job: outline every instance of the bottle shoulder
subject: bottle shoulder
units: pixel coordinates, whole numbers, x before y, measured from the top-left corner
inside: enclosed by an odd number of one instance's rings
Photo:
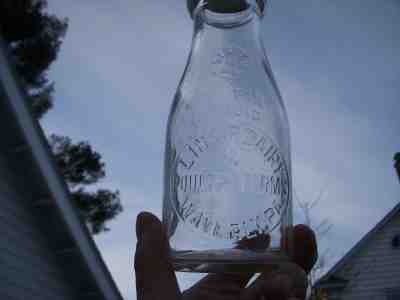
[[[187,105],[197,107],[204,106],[210,108],[235,107],[233,106],[248,107],[254,107],[254,110],[276,113],[287,115],[280,92],[267,60],[252,61],[245,53],[237,49],[225,48],[220,51],[211,63],[194,63],[187,67],[178,86],[175,98],[174,105]]]

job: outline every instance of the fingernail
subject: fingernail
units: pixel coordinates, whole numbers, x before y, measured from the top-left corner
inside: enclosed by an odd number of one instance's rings
[[[137,241],[140,242],[141,242],[143,234],[143,218],[145,218],[145,212],[141,212],[137,217],[136,222],[136,231]]]

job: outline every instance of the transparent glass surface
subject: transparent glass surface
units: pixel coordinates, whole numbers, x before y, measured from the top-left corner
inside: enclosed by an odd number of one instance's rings
[[[251,4],[246,10],[236,13],[214,13],[201,6],[194,13],[195,26],[192,46],[187,65],[176,93],[168,120],[164,172],[163,221],[166,227],[171,247],[171,253],[175,269],[180,271],[203,272],[247,272],[286,260],[291,247],[290,228],[292,221],[291,171],[289,129],[286,112],[268,62],[259,32],[261,19],[258,8]],[[262,241],[261,246],[242,246],[257,239]]]

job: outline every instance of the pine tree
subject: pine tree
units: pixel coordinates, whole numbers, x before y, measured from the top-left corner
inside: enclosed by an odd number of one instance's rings
[[[47,13],[47,0],[0,0],[0,35],[7,44],[18,73],[28,93],[28,102],[35,117],[39,119],[53,107],[53,100],[54,82],[49,80],[47,72],[50,66],[56,59],[68,26],[68,20]],[[101,155],[92,148],[88,142],[81,142],[73,143],[69,137],[52,135],[49,138],[49,143],[52,149],[57,163],[70,189],[73,201],[94,235],[107,230],[106,223],[117,216],[122,210],[119,192],[105,189],[90,188],[105,176],[105,164],[101,159]]]

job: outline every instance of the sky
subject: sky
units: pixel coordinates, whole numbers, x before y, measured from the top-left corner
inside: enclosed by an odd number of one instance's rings
[[[312,210],[313,221],[317,224],[326,218],[333,226],[329,233],[319,244],[321,253],[329,248],[329,266],[334,263],[400,201],[400,185],[393,168],[393,154],[400,149],[400,2],[396,0],[349,0],[331,1],[309,0],[271,0],[262,24],[262,37],[288,113],[291,128],[292,158],[295,202],[321,199]],[[46,133],[64,134],[76,141],[87,140],[101,153],[106,164],[107,177],[100,186],[120,190],[124,212],[109,224],[111,231],[94,238],[102,255],[125,299],[135,300],[133,261],[136,240],[134,228],[137,214],[145,209],[160,216],[162,191],[162,166],[166,123],[172,99],[185,65],[190,46],[193,24],[187,12],[185,0],[154,1],[138,0],[107,0],[66,1],[56,0],[49,3],[50,11],[61,17],[69,17],[69,28],[58,58],[51,68],[48,76],[56,83],[55,106],[42,121]],[[179,280],[183,289],[200,276],[194,274],[179,274]],[[304,218],[296,207],[295,223],[304,222]]]

